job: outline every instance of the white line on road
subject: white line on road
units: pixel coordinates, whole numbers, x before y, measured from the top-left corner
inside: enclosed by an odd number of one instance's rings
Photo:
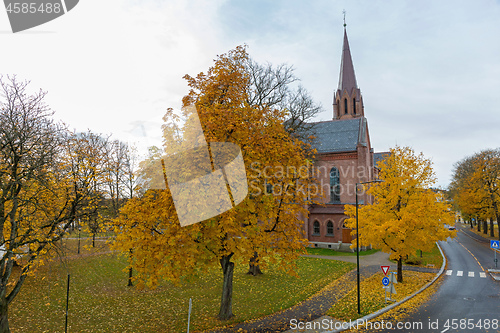
[[[452,274],[452,270],[447,270],[446,273],[446,275],[450,276]]]
[[[440,332],[443,333],[449,330],[451,328],[449,327]]]
[[[468,272],[468,277],[474,277],[474,272]]]
[[[486,278],[486,273],[485,272],[481,272],[479,273],[481,278]]]
[[[463,271],[457,271],[457,276],[463,276]]]

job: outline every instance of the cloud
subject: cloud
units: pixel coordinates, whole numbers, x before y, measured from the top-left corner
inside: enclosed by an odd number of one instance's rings
[[[440,184],[446,187],[452,164],[470,153],[496,145],[492,140],[500,122],[498,88],[500,84],[500,45],[497,41],[500,30],[500,4],[494,0],[468,1],[314,1],[183,1],[86,0],[62,17],[25,33],[11,34],[7,16],[0,20],[3,50],[0,56],[0,73],[17,73],[19,77],[32,80],[32,89],[42,88],[49,91],[47,102],[57,111],[56,116],[79,130],[90,128],[96,132],[111,133],[117,138],[161,142],[161,119],[167,107],[179,108],[188,88],[182,76],[186,74],[194,75],[207,70],[216,56],[244,43],[248,43],[251,56],[259,62],[286,63],[293,65],[302,84],[326,110],[316,120],[331,120],[333,92],[337,87],[343,34],[342,9],[347,11],[347,29],[358,83],[364,97],[365,113],[369,121],[372,144],[376,151],[385,151],[396,143],[408,144],[435,160]]]

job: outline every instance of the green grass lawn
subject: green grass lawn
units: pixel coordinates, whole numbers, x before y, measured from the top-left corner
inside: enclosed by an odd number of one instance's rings
[[[420,267],[430,267],[427,265],[434,265],[434,268],[440,268],[442,264],[443,259],[439,250],[435,243],[431,251],[427,252],[424,251],[421,257],[420,251],[416,251],[416,253],[410,256],[405,260],[403,260],[403,264],[408,265]],[[396,263],[395,259],[390,261]]]
[[[311,255],[333,256],[356,256],[356,253],[348,252],[344,252],[336,251],[331,249],[323,248],[307,248],[307,253]],[[359,252],[360,256],[369,255],[377,252],[381,250],[371,249],[373,250],[361,251]]]
[[[186,330],[189,297],[193,299],[193,307],[191,321],[191,331],[193,332],[264,316],[290,307],[311,296],[325,286],[353,268],[354,264],[314,258],[299,258],[298,263],[298,272],[300,279],[290,276],[273,266],[261,276],[254,277],[246,274],[247,265],[237,264],[235,268],[233,290],[233,312],[236,316],[228,322],[221,322],[215,319],[219,307],[222,276],[219,268],[208,269],[201,275],[179,286],[166,282],[161,283],[159,287],[153,290],[140,291],[134,288],[126,287],[127,275],[123,270],[126,266],[126,261],[123,257],[111,254],[105,254],[55,262],[42,267],[34,276],[28,277],[20,293],[9,308],[9,319],[12,332],[64,332],[67,273],[71,274],[69,306],[69,332],[182,332]]]

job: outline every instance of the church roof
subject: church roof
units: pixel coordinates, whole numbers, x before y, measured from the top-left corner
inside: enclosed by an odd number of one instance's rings
[[[356,151],[358,143],[362,145],[367,145],[366,118],[360,117],[361,118],[356,118],[341,120],[336,120],[313,123],[312,132],[315,137],[311,147],[316,149],[318,153],[330,153],[339,152]]]
[[[349,46],[346,30],[344,28],[344,35],[343,48],[341,62],[339,81],[338,89],[342,92],[342,91],[347,90],[348,93],[351,94],[353,89],[357,89],[357,84],[353,64]]]

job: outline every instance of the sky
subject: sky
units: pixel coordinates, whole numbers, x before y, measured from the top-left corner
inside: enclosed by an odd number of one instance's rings
[[[257,0],[252,1],[230,0],[81,0],[75,8],[55,20],[22,32],[12,33],[6,12],[0,7],[0,74],[16,74],[19,79],[29,80],[32,91],[42,89],[48,92],[46,102],[56,112],[54,117],[76,131],[93,130],[136,145],[143,154],[150,145],[160,146],[162,118],[167,108],[180,108],[182,97],[189,91],[183,75],[194,76],[209,69],[215,57],[246,43],[251,57],[257,61],[292,65],[301,84],[324,109],[315,120],[330,120],[333,116],[333,92],[337,89],[343,36],[343,9],[346,13],[347,32],[358,85],[362,93],[372,146],[377,151],[386,151],[395,146],[409,146],[433,160],[439,186],[446,188],[449,183],[454,163],[480,150],[499,147],[500,107],[500,0],[407,1]]]

